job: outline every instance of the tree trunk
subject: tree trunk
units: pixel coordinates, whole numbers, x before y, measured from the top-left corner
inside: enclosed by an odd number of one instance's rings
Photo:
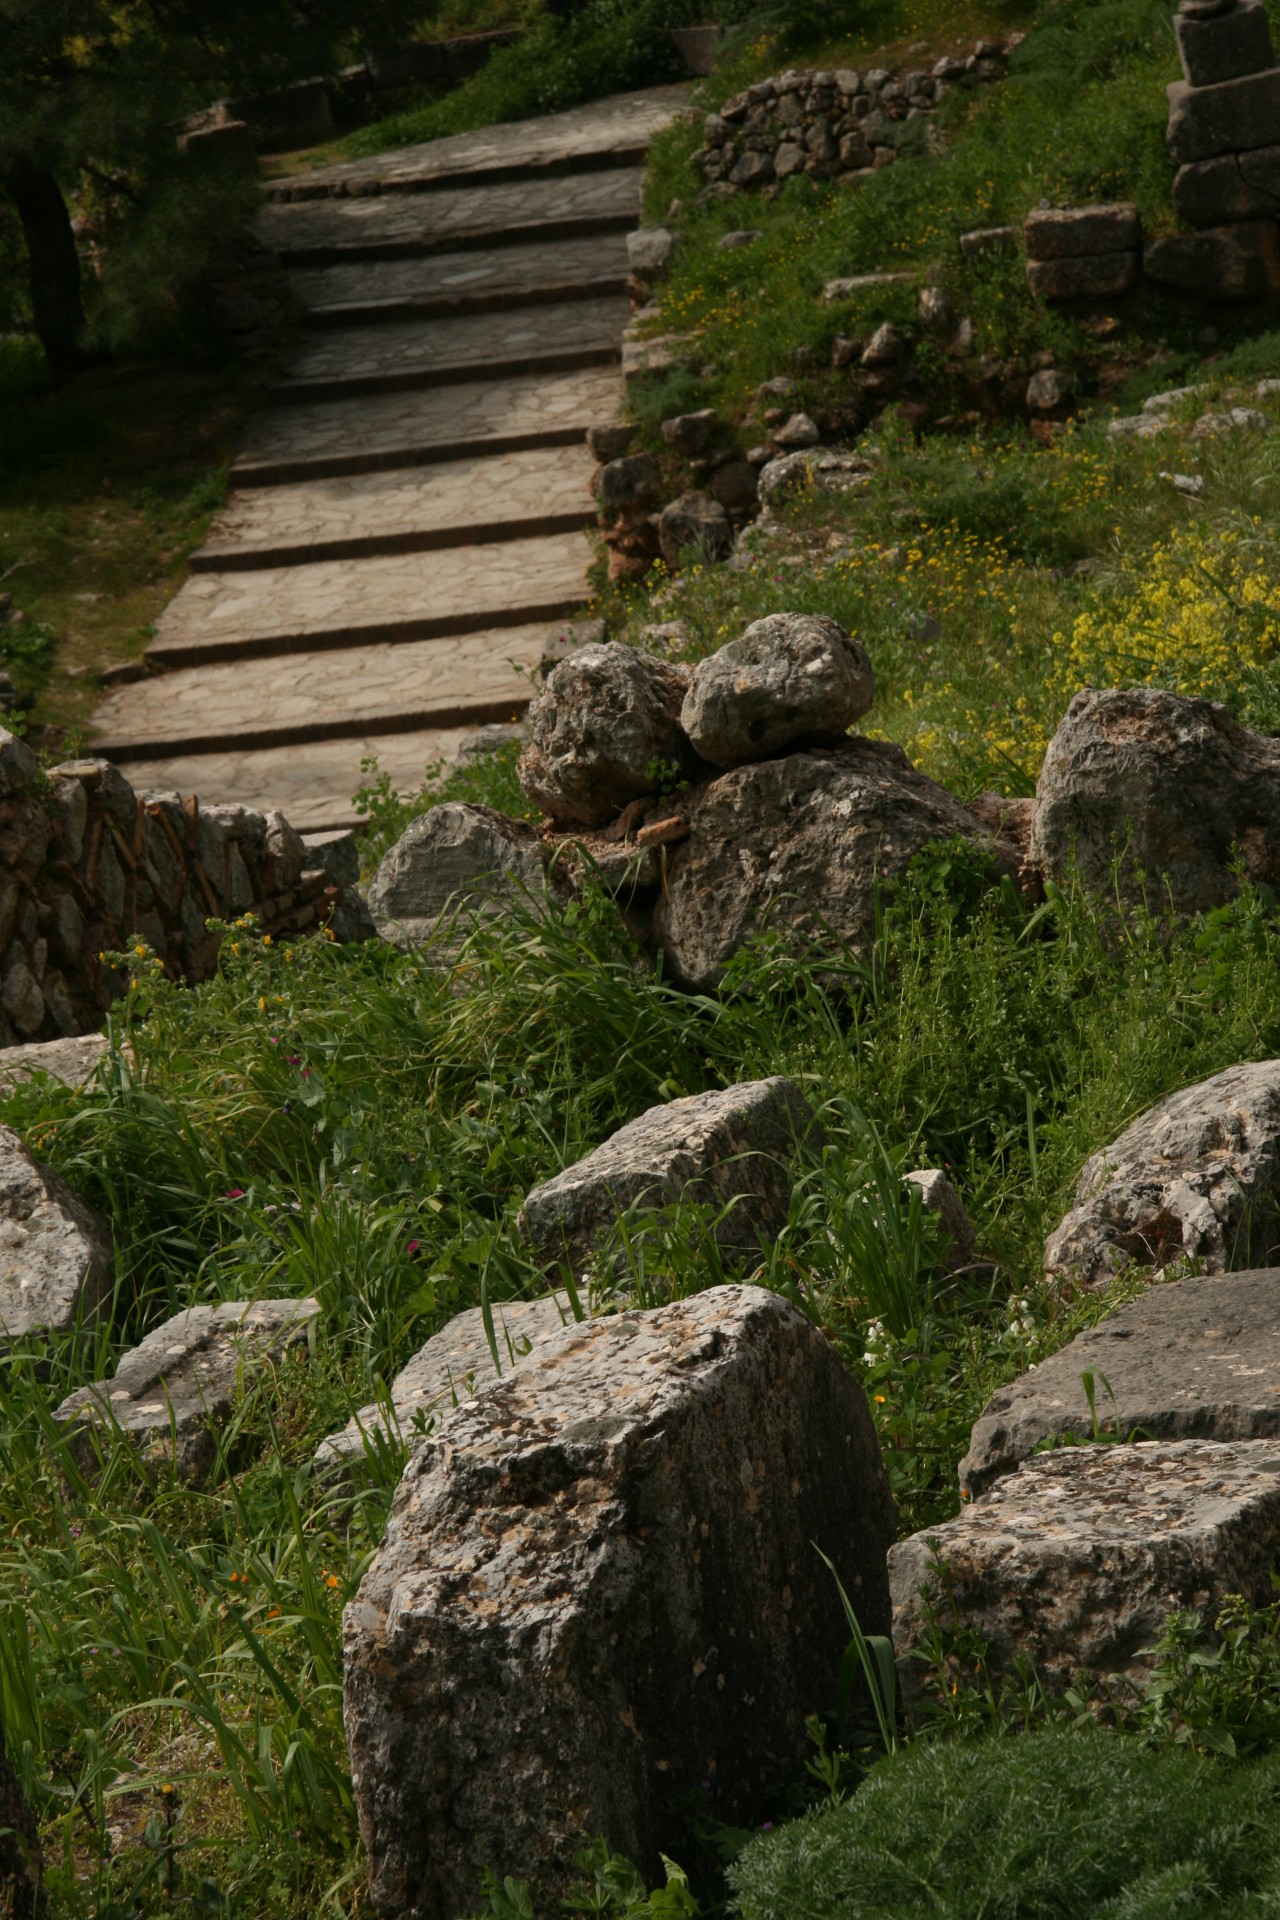
[[[10,199],[19,216],[27,248],[34,327],[56,381],[62,384],[89,362],[84,346],[85,319],[81,291],[80,265],[67,207],[54,175],[45,168],[31,167],[9,172],[0,178],[0,190]]]

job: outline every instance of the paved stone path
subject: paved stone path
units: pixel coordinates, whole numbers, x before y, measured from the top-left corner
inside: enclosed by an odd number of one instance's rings
[[[399,789],[414,788],[481,724],[518,717],[531,697],[529,675],[558,626],[586,604],[592,508],[585,430],[617,416],[620,344],[627,317],[625,232],[639,222],[641,171],[647,143],[681,105],[682,89],[663,89],[272,183],[266,190],[260,233],[281,256],[303,316],[299,339],[232,469],[232,494],[147,651],[148,677],[111,693],[98,709],[99,745],[136,784],[284,811],[305,830],[348,823],[362,758],[374,756]]]

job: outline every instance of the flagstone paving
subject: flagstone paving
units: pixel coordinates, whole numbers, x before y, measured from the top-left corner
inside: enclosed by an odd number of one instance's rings
[[[518,718],[531,698],[531,674],[564,621],[587,605],[593,511],[585,431],[618,417],[620,345],[627,318],[625,230],[638,222],[644,148],[682,106],[684,90],[668,88],[275,182],[265,189],[260,236],[283,259],[305,326],[231,472],[232,493],[146,653],[147,677],[111,692],[98,711],[99,744],[139,787],[282,809],[303,830],[350,822],[363,760],[374,758],[398,791],[417,791],[432,766],[448,764],[479,725]]]

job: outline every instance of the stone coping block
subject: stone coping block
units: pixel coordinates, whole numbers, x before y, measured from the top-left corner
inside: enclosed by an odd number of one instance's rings
[[[1185,79],[1193,88],[1210,86],[1274,67],[1275,60],[1265,0],[1235,0],[1235,4],[1215,16],[1199,17],[1180,10],[1174,15],[1174,29]]]
[[[1142,230],[1138,209],[1133,203],[1122,202],[1067,208],[1038,208],[1028,214],[1023,229],[1028,258],[1043,261],[1136,251],[1141,246]]]
[[[1227,81],[1216,85],[1192,88],[1184,82],[1171,83],[1167,90],[1169,102],[1168,148],[1175,165],[1201,161],[1226,152],[1251,150],[1275,145],[1280,116],[1280,67]]]
[[[58,1174],[34,1162],[17,1134],[7,1127],[0,1127],[0,1343],[43,1330],[64,1332],[92,1319],[110,1293],[114,1277],[114,1255],[108,1227]]]
[[[490,1309],[500,1365],[496,1369],[481,1307],[474,1307],[456,1315],[425,1343],[393,1380],[390,1392],[394,1429],[383,1404],[372,1403],[360,1409],[343,1429],[321,1441],[315,1456],[317,1466],[325,1470],[358,1466],[368,1453],[401,1437],[414,1445],[416,1424],[435,1416],[446,1416],[483,1387],[506,1375],[532,1353],[576,1320],[567,1294],[554,1293],[537,1300],[494,1303]]]
[[[241,1390],[302,1343],[321,1311],[317,1300],[308,1298],[232,1302],[192,1307],[162,1323],[120,1359],[113,1377],[77,1390],[60,1404],[54,1418],[72,1427],[72,1449],[83,1471],[92,1472],[97,1460],[93,1428],[115,1427],[153,1457],[172,1457],[182,1477],[194,1483],[206,1478],[217,1457],[216,1430],[226,1426]]]
[[[1210,1621],[1226,1594],[1237,1593],[1258,1604],[1273,1597],[1271,1574],[1280,1553],[1280,1442],[1256,1440],[1227,1443],[1190,1440],[1076,1448],[1033,1456],[953,1521],[897,1543],[888,1554],[894,1613],[893,1636],[905,1698],[918,1701],[927,1681],[917,1654],[929,1632],[927,1594],[944,1629],[960,1624],[986,1641],[989,1672],[996,1685],[1026,1657],[1049,1693],[1061,1693],[1081,1674],[1095,1687],[1115,1673],[1136,1682],[1149,1667],[1148,1651],[1171,1610],[1193,1608]]]
[[[662,1307],[574,1325],[458,1410],[412,1459],[396,1495],[384,1542],[344,1617],[344,1696],[355,1799],[368,1856],[371,1900],[380,1915],[436,1920],[477,1910],[482,1870],[527,1878],[537,1913],[556,1912],[585,1834],[600,1833],[654,1881],[685,1828],[681,1802],[710,1777],[722,1815],[742,1826],[760,1821],[779,1770],[805,1753],[804,1717],[827,1702],[848,1630],[821,1550],[831,1557],[868,1633],[888,1627],[885,1551],[893,1530],[892,1501],[865,1395],[822,1334],[793,1306],[763,1289],[732,1285]]]
[[[1165,234],[1149,242],[1144,252],[1144,267],[1148,278],[1185,291],[1217,299],[1265,299],[1280,292],[1280,230],[1275,219],[1265,218],[1203,230],[1195,234]],[[1280,117],[1280,87],[1278,83],[1276,107]]]
[[[1280,1436],[1280,1269],[1270,1268],[1155,1285],[1014,1382],[994,1393],[973,1429],[969,1450],[960,1465],[961,1488],[976,1497],[1046,1441],[1069,1434],[1089,1438],[1092,1422],[1082,1375],[1093,1374],[1098,1422],[1106,1429],[1151,1440],[1208,1439],[1230,1441]]]

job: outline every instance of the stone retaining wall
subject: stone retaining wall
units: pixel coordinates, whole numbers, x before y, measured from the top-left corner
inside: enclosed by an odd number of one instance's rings
[[[216,966],[219,940],[205,922],[252,910],[267,932],[295,935],[326,923],[342,903],[342,889],[279,812],[263,814],[238,806],[205,807],[174,792],[138,792],[105,760],[84,759],[40,771],[34,753],[13,735],[0,730],[0,1046],[100,1028],[105,1010],[122,989],[123,979],[101,961],[103,952],[122,949],[136,932],[160,955],[170,976],[194,983],[209,977]]]

